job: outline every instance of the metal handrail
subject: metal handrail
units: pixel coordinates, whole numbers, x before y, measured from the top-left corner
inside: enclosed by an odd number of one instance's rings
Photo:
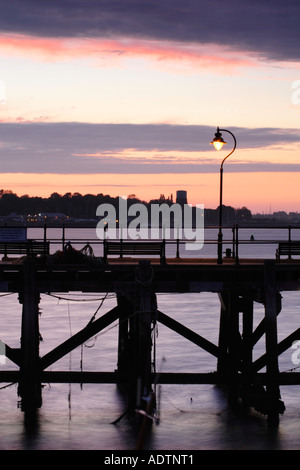
[[[281,241],[292,241],[293,231],[300,230],[300,225],[282,225],[278,224],[274,225],[241,225],[235,224],[222,227],[225,233],[231,231],[230,237],[223,239],[222,246],[231,245],[232,256],[237,263],[239,260],[239,250],[240,246],[251,244],[252,246],[259,245],[273,245],[277,244]],[[95,238],[89,236],[85,238],[82,235],[81,238],[68,238],[66,231],[73,230],[71,231],[79,230],[83,231],[96,229],[96,227],[86,226],[82,225],[74,226],[62,224],[61,226],[46,225],[38,226],[28,225],[26,230],[41,229],[43,234],[40,238],[34,237],[38,241],[45,241],[50,242],[50,245],[60,245],[63,250],[67,242],[77,245],[80,244],[103,245],[103,241],[97,237],[95,231]],[[280,230],[286,231],[286,239],[275,238],[269,239],[262,239],[256,238],[253,240],[243,238],[242,233],[246,230],[250,230],[254,231],[259,230]],[[170,239],[165,239],[166,245],[176,245],[176,258],[180,258],[181,252],[181,245],[185,244],[187,240],[175,238]],[[215,238],[204,238],[204,245],[218,245],[217,235]],[[49,236],[49,231],[54,229],[61,230],[61,235],[54,237]],[[207,226],[203,228],[206,231],[213,230],[217,230],[219,226]],[[11,225],[9,228],[13,228]]]

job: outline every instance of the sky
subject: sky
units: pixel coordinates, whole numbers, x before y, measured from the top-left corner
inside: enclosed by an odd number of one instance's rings
[[[176,190],[186,190],[189,204],[203,204],[207,208],[215,208],[219,205],[220,163],[233,148],[232,132],[236,138],[237,148],[224,164],[223,203],[237,208],[246,206],[253,212],[267,213],[281,210],[300,212],[299,187],[300,175],[300,2],[294,0],[117,0],[0,0],[0,188],[23,195],[48,197],[52,193],[110,194],[114,196],[134,194],[145,202],[163,195],[176,197]],[[210,143],[218,125],[227,144],[218,153]]]

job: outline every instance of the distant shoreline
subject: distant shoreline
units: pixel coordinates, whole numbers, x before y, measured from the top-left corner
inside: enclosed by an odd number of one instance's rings
[[[28,222],[28,223],[9,220],[0,222],[0,227],[18,227],[41,228],[47,227],[48,228],[95,228],[99,221],[99,219],[92,220],[88,218],[86,221],[82,220],[69,220],[57,222],[53,222],[49,221],[47,223],[39,222]],[[229,228],[233,228],[234,226],[249,228],[286,228],[290,226],[293,227],[300,227],[300,222],[295,222],[279,221],[275,219],[264,220],[258,219],[250,220],[252,221],[233,223],[227,223],[222,225],[223,229]],[[204,228],[209,229],[216,229],[219,227],[214,224],[204,224]],[[147,228],[151,228],[150,226]]]

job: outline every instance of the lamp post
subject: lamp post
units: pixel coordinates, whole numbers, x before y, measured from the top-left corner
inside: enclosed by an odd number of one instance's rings
[[[233,138],[234,142],[234,146],[232,150],[222,161],[220,168],[220,194],[219,217],[219,222],[218,243],[218,254],[217,263],[222,265],[222,242],[223,238],[222,231],[222,204],[223,182],[223,165],[225,161],[234,151],[236,147],[236,139],[232,132],[228,130],[224,129],[220,129],[217,126],[217,131],[213,140],[210,144],[213,144],[216,150],[220,150],[226,142],[223,140],[221,132],[228,132]]]

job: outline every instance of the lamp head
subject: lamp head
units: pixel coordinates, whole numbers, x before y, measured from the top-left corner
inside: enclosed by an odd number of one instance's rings
[[[222,135],[219,131],[219,126],[217,129],[217,133],[216,131],[215,136],[211,143],[212,144],[213,144],[216,150],[220,150],[226,142],[223,140]]]

